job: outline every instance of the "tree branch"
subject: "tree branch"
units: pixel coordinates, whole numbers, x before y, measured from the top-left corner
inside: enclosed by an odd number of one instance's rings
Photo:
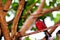
[[[34,16],[34,18],[38,18],[38,17],[42,16],[51,12],[60,10],[60,6],[57,6],[57,7],[45,9],[42,10],[44,11],[39,14],[32,14],[29,16]]]
[[[1,35],[1,27],[0,29],[0,37]]]
[[[2,4],[2,0],[0,0],[0,10],[1,12],[3,8]],[[0,36],[1,34],[1,22],[0,24]]]
[[[31,12],[28,12],[32,9],[37,2],[37,0],[35,3],[31,4],[29,9],[28,9],[26,14],[22,16],[22,18],[27,18],[27,16],[25,15],[29,15],[27,14]]]
[[[13,39],[15,35],[16,34],[18,22],[21,15],[22,11],[25,1],[26,0],[21,0],[19,4],[19,6],[15,17],[13,21],[12,30],[11,29],[12,37]]]
[[[7,0],[6,4],[4,5],[3,10],[4,14],[2,15],[6,16],[10,6],[12,2],[12,0]]]
[[[43,32],[46,30],[52,29],[49,31],[50,34],[53,33],[54,30],[59,26],[60,26],[60,19],[57,23],[57,24],[54,25],[42,30],[33,32],[26,34],[25,34],[22,36],[21,37],[22,37],[34,34],[38,33]],[[16,37],[19,37],[19,36],[21,32],[20,32],[16,34]]]
[[[49,32],[51,34],[54,32],[57,27],[60,26],[59,22],[60,24],[60,20],[54,25],[58,25],[58,26],[54,26]],[[45,37],[41,40],[45,40],[46,38]]]
[[[10,40],[10,36],[8,27],[6,21],[4,17],[5,16],[1,14],[3,14],[3,12],[0,12],[0,17],[1,23],[1,27],[5,40]]]
[[[9,31],[5,18],[3,14],[4,12],[3,11],[2,0],[0,0],[0,11],[1,9],[0,14],[0,21],[1,25],[0,25],[4,36],[5,40],[11,40],[10,37]]]
[[[30,26],[34,21],[35,20],[37,19],[33,17],[35,16],[30,16],[26,21],[22,27],[20,31],[22,35],[26,33],[24,32],[29,29],[27,28],[31,27]],[[38,17],[42,16],[50,12],[59,10],[60,8],[60,6],[52,8],[44,10],[42,10],[44,11],[39,14],[40,13],[37,13],[40,15],[36,17]],[[33,14],[31,14],[37,16],[34,14],[37,14],[36,12]],[[41,11],[37,11],[39,12]]]
[[[23,16],[20,18],[24,18],[23,19],[27,17],[26,14],[27,16],[29,12],[34,6],[37,2],[33,3],[31,6],[30,4],[30,8],[26,11],[28,12]],[[9,23],[13,22],[14,18],[12,20],[7,23]]]
[[[31,14],[31,16],[35,16],[33,17],[37,18],[44,15],[54,11],[56,11],[60,10],[60,6],[57,6],[57,7],[45,9],[42,10],[44,11],[39,14]]]
[[[27,29],[28,30],[30,28],[30,24],[31,26],[34,21],[35,20],[38,18],[33,19],[34,17],[33,16],[29,16],[28,18],[22,27],[20,31],[22,36],[23,35],[24,35]],[[35,14],[40,13],[42,11],[45,0],[42,0],[41,4],[40,5],[37,10],[32,14]],[[39,12],[38,13],[38,11],[39,11]]]
[[[54,32],[57,27],[58,26],[54,26],[49,32],[51,34]],[[60,20],[54,25],[56,25],[60,26]]]

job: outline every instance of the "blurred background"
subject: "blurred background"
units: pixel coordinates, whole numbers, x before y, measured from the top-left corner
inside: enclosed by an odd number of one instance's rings
[[[23,11],[22,16],[26,15],[27,14],[27,15],[24,19],[24,17],[19,19],[22,19],[20,20],[19,20],[18,27],[18,31],[20,29],[27,18],[30,14],[29,12],[28,14],[26,13],[29,8],[31,7],[29,6],[36,2],[35,6],[31,9],[31,13],[32,13],[36,10],[39,5],[41,1],[42,0],[26,0],[26,5],[24,7]],[[60,11],[56,11],[52,12],[42,17],[39,18],[42,19],[45,23],[47,27],[53,26],[57,21],[58,23],[58,21],[60,18]],[[17,0],[13,0],[7,15],[6,18],[7,23],[8,22],[12,20],[15,16],[18,6],[19,1]],[[60,6],[60,1],[58,0],[46,0],[46,2],[44,6],[45,9],[50,8],[57,7],[55,6]],[[22,38],[22,40],[24,40],[25,37],[27,40],[29,39],[30,40],[39,40],[43,38],[44,36],[45,38],[45,36],[44,32],[41,32],[39,33],[27,36]],[[30,29],[25,32],[27,33],[33,32],[38,29],[36,29],[35,21],[31,26],[31,28]],[[56,27],[56,30],[53,32],[52,37],[55,38],[56,37],[56,33],[59,29],[60,31],[60,25],[57,29]],[[8,27],[9,25],[9,30],[11,30],[11,25],[13,24],[9,23]],[[3,3],[7,2],[5,1],[7,0],[3,0]],[[4,40],[4,37],[2,37],[2,40]],[[32,31],[31,29],[32,27]]]

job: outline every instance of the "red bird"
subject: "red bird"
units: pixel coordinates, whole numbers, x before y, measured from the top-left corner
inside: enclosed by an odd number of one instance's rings
[[[44,29],[47,28],[44,22],[40,20],[37,20],[36,23],[36,27],[39,31]]]

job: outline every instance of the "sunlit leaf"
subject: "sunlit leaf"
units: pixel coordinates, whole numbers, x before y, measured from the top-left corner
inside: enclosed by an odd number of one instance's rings
[[[24,39],[26,40],[30,40],[29,36],[28,36]]]
[[[28,4],[27,2],[27,5],[30,5],[39,0],[27,0]]]
[[[58,39],[57,35],[54,39],[54,40],[58,40]]]
[[[10,14],[7,14],[8,17],[10,17]]]
[[[17,2],[13,2],[15,3],[12,3],[12,8],[13,10],[17,10],[19,5]]]
[[[48,6],[45,2],[44,4],[44,8],[50,8],[50,6]]]
[[[60,6],[60,3],[58,3],[57,6]]]
[[[36,27],[32,27],[32,29],[30,29],[36,31],[38,29]]]
[[[48,15],[53,21],[53,14],[51,13],[47,13],[49,14],[44,15],[38,18],[44,20]]]
[[[60,0],[55,0],[59,3],[60,3]]]
[[[7,0],[2,0],[3,6],[5,4]]]
[[[60,17],[60,14],[57,14],[55,19],[54,17],[54,21],[55,23],[59,21]]]

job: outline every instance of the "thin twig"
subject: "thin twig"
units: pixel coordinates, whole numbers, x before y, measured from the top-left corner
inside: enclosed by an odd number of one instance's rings
[[[57,27],[57,26],[53,27],[49,32],[51,34],[54,32]],[[60,20],[54,25],[56,25],[60,26]]]
[[[60,10],[60,6],[59,6],[52,8],[44,9],[43,12],[42,12],[39,14],[31,14],[31,16],[35,16],[33,17],[37,18],[44,15],[54,11],[56,11]]]
[[[2,15],[6,16],[9,9],[12,2],[12,0],[7,0],[6,4],[4,5],[3,10],[4,14]]]
[[[1,35],[1,27],[0,29],[0,37]]]
[[[22,16],[22,18],[26,18],[26,14],[27,16],[29,12],[31,15],[30,11],[34,6],[37,2],[37,0],[35,3],[31,4],[29,9],[27,10],[25,15]]]
[[[20,30],[22,36],[23,35],[24,35],[27,29],[28,30],[30,28],[30,24],[31,26],[34,21],[35,20],[38,18],[33,19],[34,17],[33,16],[29,16],[27,20],[25,22]],[[42,1],[38,8],[33,14],[37,14],[39,12],[37,11],[42,12],[45,0],[42,0]]]
[[[54,32],[57,27],[60,26],[60,20],[54,25],[59,25],[57,26],[55,26],[52,28],[51,29],[49,32],[51,34]],[[41,40],[45,40],[46,38],[45,37]]]
[[[25,31],[27,30],[27,28],[29,28],[30,25],[33,23],[32,20],[34,21],[35,20],[35,18],[34,19],[31,19],[31,18],[30,19],[28,17],[27,22],[25,22],[25,24],[22,26],[22,29],[20,30],[21,34],[25,34]],[[39,16],[42,16],[48,13],[49,12],[60,10],[60,6],[44,10],[43,10],[43,12],[42,12],[43,14],[40,14]],[[30,23],[28,24],[28,23]],[[36,12],[35,12],[36,13]],[[31,16],[32,17],[32,16]],[[29,19],[29,20],[28,20]],[[30,19],[31,19],[31,20]],[[31,21],[31,22],[30,21]],[[31,23],[31,24],[30,24]],[[22,30],[22,31],[21,31]]]
[[[22,11],[25,1],[26,0],[21,0],[19,4],[19,6],[15,17],[13,21],[12,30],[11,29],[12,37],[13,39],[17,31],[17,27],[19,19],[21,15]]]
[[[54,28],[60,26],[60,21],[59,23],[54,25],[42,30],[33,32],[26,34],[25,33],[22,37],[34,34],[38,33],[43,32],[46,30],[52,29],[50,30],[54,31],[55,30],[51,30]],[[17,38],[21,32],[19,33],[17,33],[16,36]]]
[[[35,17],[33,18],[37,18],[41,16],[42,16],[51,12],[60,10],[60,6],[57,6],[57,7],[45,9],[42,10],[44,11],[39,14],[32,14],[30,15]]]

